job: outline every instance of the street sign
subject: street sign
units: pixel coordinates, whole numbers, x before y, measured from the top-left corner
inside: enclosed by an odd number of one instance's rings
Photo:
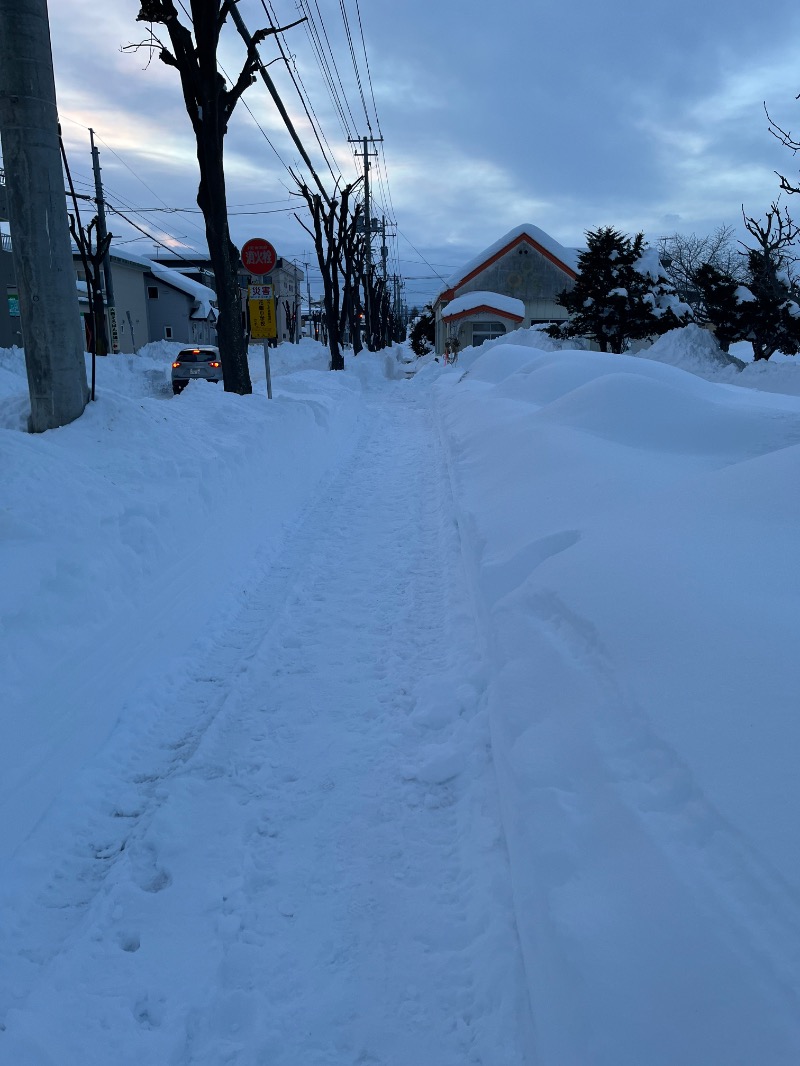
[[[248,287],[248,304],[250,320],[250,335],[252,340],[265,340],[277,338],[277,326],[272,285],[254,285]]]
[[[267,240],[260,238],[255,238],[247,241],[241,249],[241,258],[243,266],[248,273],[259,276],[269,274],[274,268],[277,261],[277,254],[275,249]]]

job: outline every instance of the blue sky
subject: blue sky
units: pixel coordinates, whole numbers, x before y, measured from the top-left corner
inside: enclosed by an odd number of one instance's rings
[[[408,303],[421,303],[458,266],[522,221],[536,224],[566,245],[579,245],[586,229],[611,224],[630,233],[642,229],[651,240],[673,231],[707,233],[721,223],[740,224],[742,203],[750,214],[761,214],[777,194],[776,168],[796,174],[798,162],[769,135],[763,104],[787,127],[800,127],[800,14],[788,0],[776,0],[768,10],[743,2],[677,0],[668,9],[626,0],[603,6],[584,0],[569,5],[498,0],[491,6],[408,0],[401,6],[360,0],[360,11],[373,85],[367,81],[354,0],[346,0],[372,130],[385,138],[376,182],[381,213],[397,222],[390,264],[405,276]],[[108,201],[149,210],[136,221],[157,229],[164,243],[203,246],[200,214],[151,212],[149,208],[195,208],[197,174],[192,137],[174,70],[119,49],[145,36],[136,1],[49,0],[59,104],[72,165],[83,182],[90,174],[87,125],[99,136]],[[253,115],[240,106],[230,127],[226,153],[233,240],[264,235],[288,258],[309,257],[310,240],[292,216],[287,168],[299,158],[261,84],[245,95]],[[337,0],[318,0],[353,118],[339,121],[304,27],[291,30],[286,39],[334,158],[347,179],[357,172],[346,134],[368,132]],[[270,68],[308,146],[315,142],[284,69],[279,63]],[[230,22],[224,30],[223,66],[233,76],[243,51]],[[239,8],[251,31],[265,23],[261,0],[241,0]],[[298,16],[296,4],[273,0],[275,15],[285,24]],[[268,42],[261,50],[265,61],[278,55]],[[143,239],[128,247],[146,253]]]

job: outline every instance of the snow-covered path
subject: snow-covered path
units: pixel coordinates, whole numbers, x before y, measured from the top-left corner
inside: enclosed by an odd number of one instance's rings
[[[19,919],[0,930],[0,1055],[2,1063],[175,1064],[458,1066],[472,1062],[511,1066],[529,1061],[530,1021],[489,748],[483,656],[464,577],[446,467],[427,403],[406,391],[370,399],[362,442],[300,521],[277,566],[250,589],[244,610],[230,611],[223,631],[201,642],[191,678],[123,725],[81,778],[75,802],[50,821],[51,850],[38,892],[28,900],[6,893]]]

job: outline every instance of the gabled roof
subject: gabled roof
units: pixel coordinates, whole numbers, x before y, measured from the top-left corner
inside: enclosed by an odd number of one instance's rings
[[[523,322],[525,315],[525,306],[523,301],[513,297],[489,291],[474,291],[462,295],[449,302],[442,314],[443,321],[451,321],[479,313],[486,312],[505,317],[517,322]]]
[[[443,299],[452,299],[455,294],[454,290],[472,279],[512,249],[523,243],[531,246],[571,278],[576,278],[578,267],[578,250],[564,247],[537,226],[526,223],[511,230],[469,262],[447,280],[445,287],[434,300],[434,304]]]

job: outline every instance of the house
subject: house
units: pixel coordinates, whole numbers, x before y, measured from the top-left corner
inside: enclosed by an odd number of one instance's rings
[[[468,263],[449,279],[433,303],[436,322],[436,351],[442,353],[450,337],[456,339],[461,347],[477,345],[518,328],[567,319],[566,310],[557,303],[557,297],[565,289],[571,288],[577,275],[577,250],[565,248],[542,230],[530,224],[523,224],[510,231]]]
[[[148,342],[166,339],[189,344],[216,343],[216,294],[211,288],[160,262],[111,245],[110,256],[113,283],[118,351],[131,354]],[[85,273],[78,254],[74,253],[79,282],[85,282]],[[89,303],[78,286],[85,322]]]
[[[156,261],[124,250],[112,244],[110,255],[116,312],[117,350],[130,354],[151,340],[170,339],[183,343],[216,343],[216,295],[210,287]],[[0,348],[23,344],[18,295],[10,237],[7,230],[8,212],[4,173],[0,168]],[[78,253],[74,251],[79,307],[87,331],[91,327],[84,269]]]

